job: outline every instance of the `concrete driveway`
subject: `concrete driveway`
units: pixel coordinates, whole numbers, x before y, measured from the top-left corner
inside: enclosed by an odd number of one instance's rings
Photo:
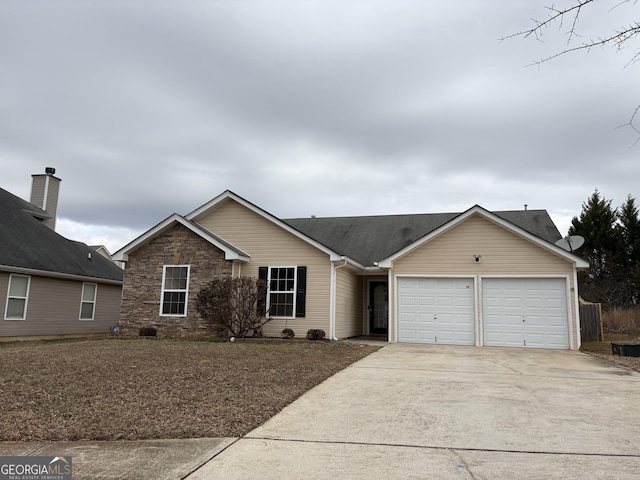
[[[265,424],[231,445],[189,476],[189,480],[222,478],[229,479],[341,478],[358,479],[418,478],[439,479],[640,479],[640,375],[577,352],[515,349],[391,344],[339,373],[303,396]]]

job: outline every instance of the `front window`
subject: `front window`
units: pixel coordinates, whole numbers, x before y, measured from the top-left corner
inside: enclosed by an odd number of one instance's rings
[[[5,313],[5,320],[24,320],[26,317],[26,312],[29,288],[30,284],[30,277],[22,275],[12,275],[10,276]]]
[[[92,283],[84,283],[83,286],[81,302],[80,313],[80,320],[93,320],[94,318],[95,306],[97,289],[97,285]]]
[[[186,307],[188,295],[189,271],[189,265],[164,266],[161,307],[161,316],[186,316]]]
[[[296,274],[296,267],[270,267],[268,282],[269,287],[268,296],[268,304],[267,306],[270,317],[284,317],[293,318],[295,310]]]

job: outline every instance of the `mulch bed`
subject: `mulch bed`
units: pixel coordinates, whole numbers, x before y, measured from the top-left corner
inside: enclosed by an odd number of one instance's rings
[[[119,440],[242,436],[263,423],[305,392],[347,366],[375,351],[377,347],[345,343],[305,342],[238,342],[234,343],[194,342],[159,339],[112,339],[53,342],[28,342],[0,344],[0,441]]]

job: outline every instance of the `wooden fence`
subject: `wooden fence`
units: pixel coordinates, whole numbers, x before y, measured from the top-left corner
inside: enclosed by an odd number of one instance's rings
[[[599,341],[603,341],[603,330],[602,319],[601,304],[587,302],[580,298],[579,313],[580,317],[581,337],[581,342]]]

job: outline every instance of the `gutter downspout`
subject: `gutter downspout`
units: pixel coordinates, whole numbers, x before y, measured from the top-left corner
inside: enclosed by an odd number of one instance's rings
[[[337,270],[346,266],[347,262],[346,257],[342,256],[341,259],[344,263],[341,265],[337,265],[332,261],[331,281],[330,304],[330,320],[329,337],[332,342],[339,341],[336,337],[336,330],[335,326],[336,318],[336,289],[337,285],[336,272]]]

